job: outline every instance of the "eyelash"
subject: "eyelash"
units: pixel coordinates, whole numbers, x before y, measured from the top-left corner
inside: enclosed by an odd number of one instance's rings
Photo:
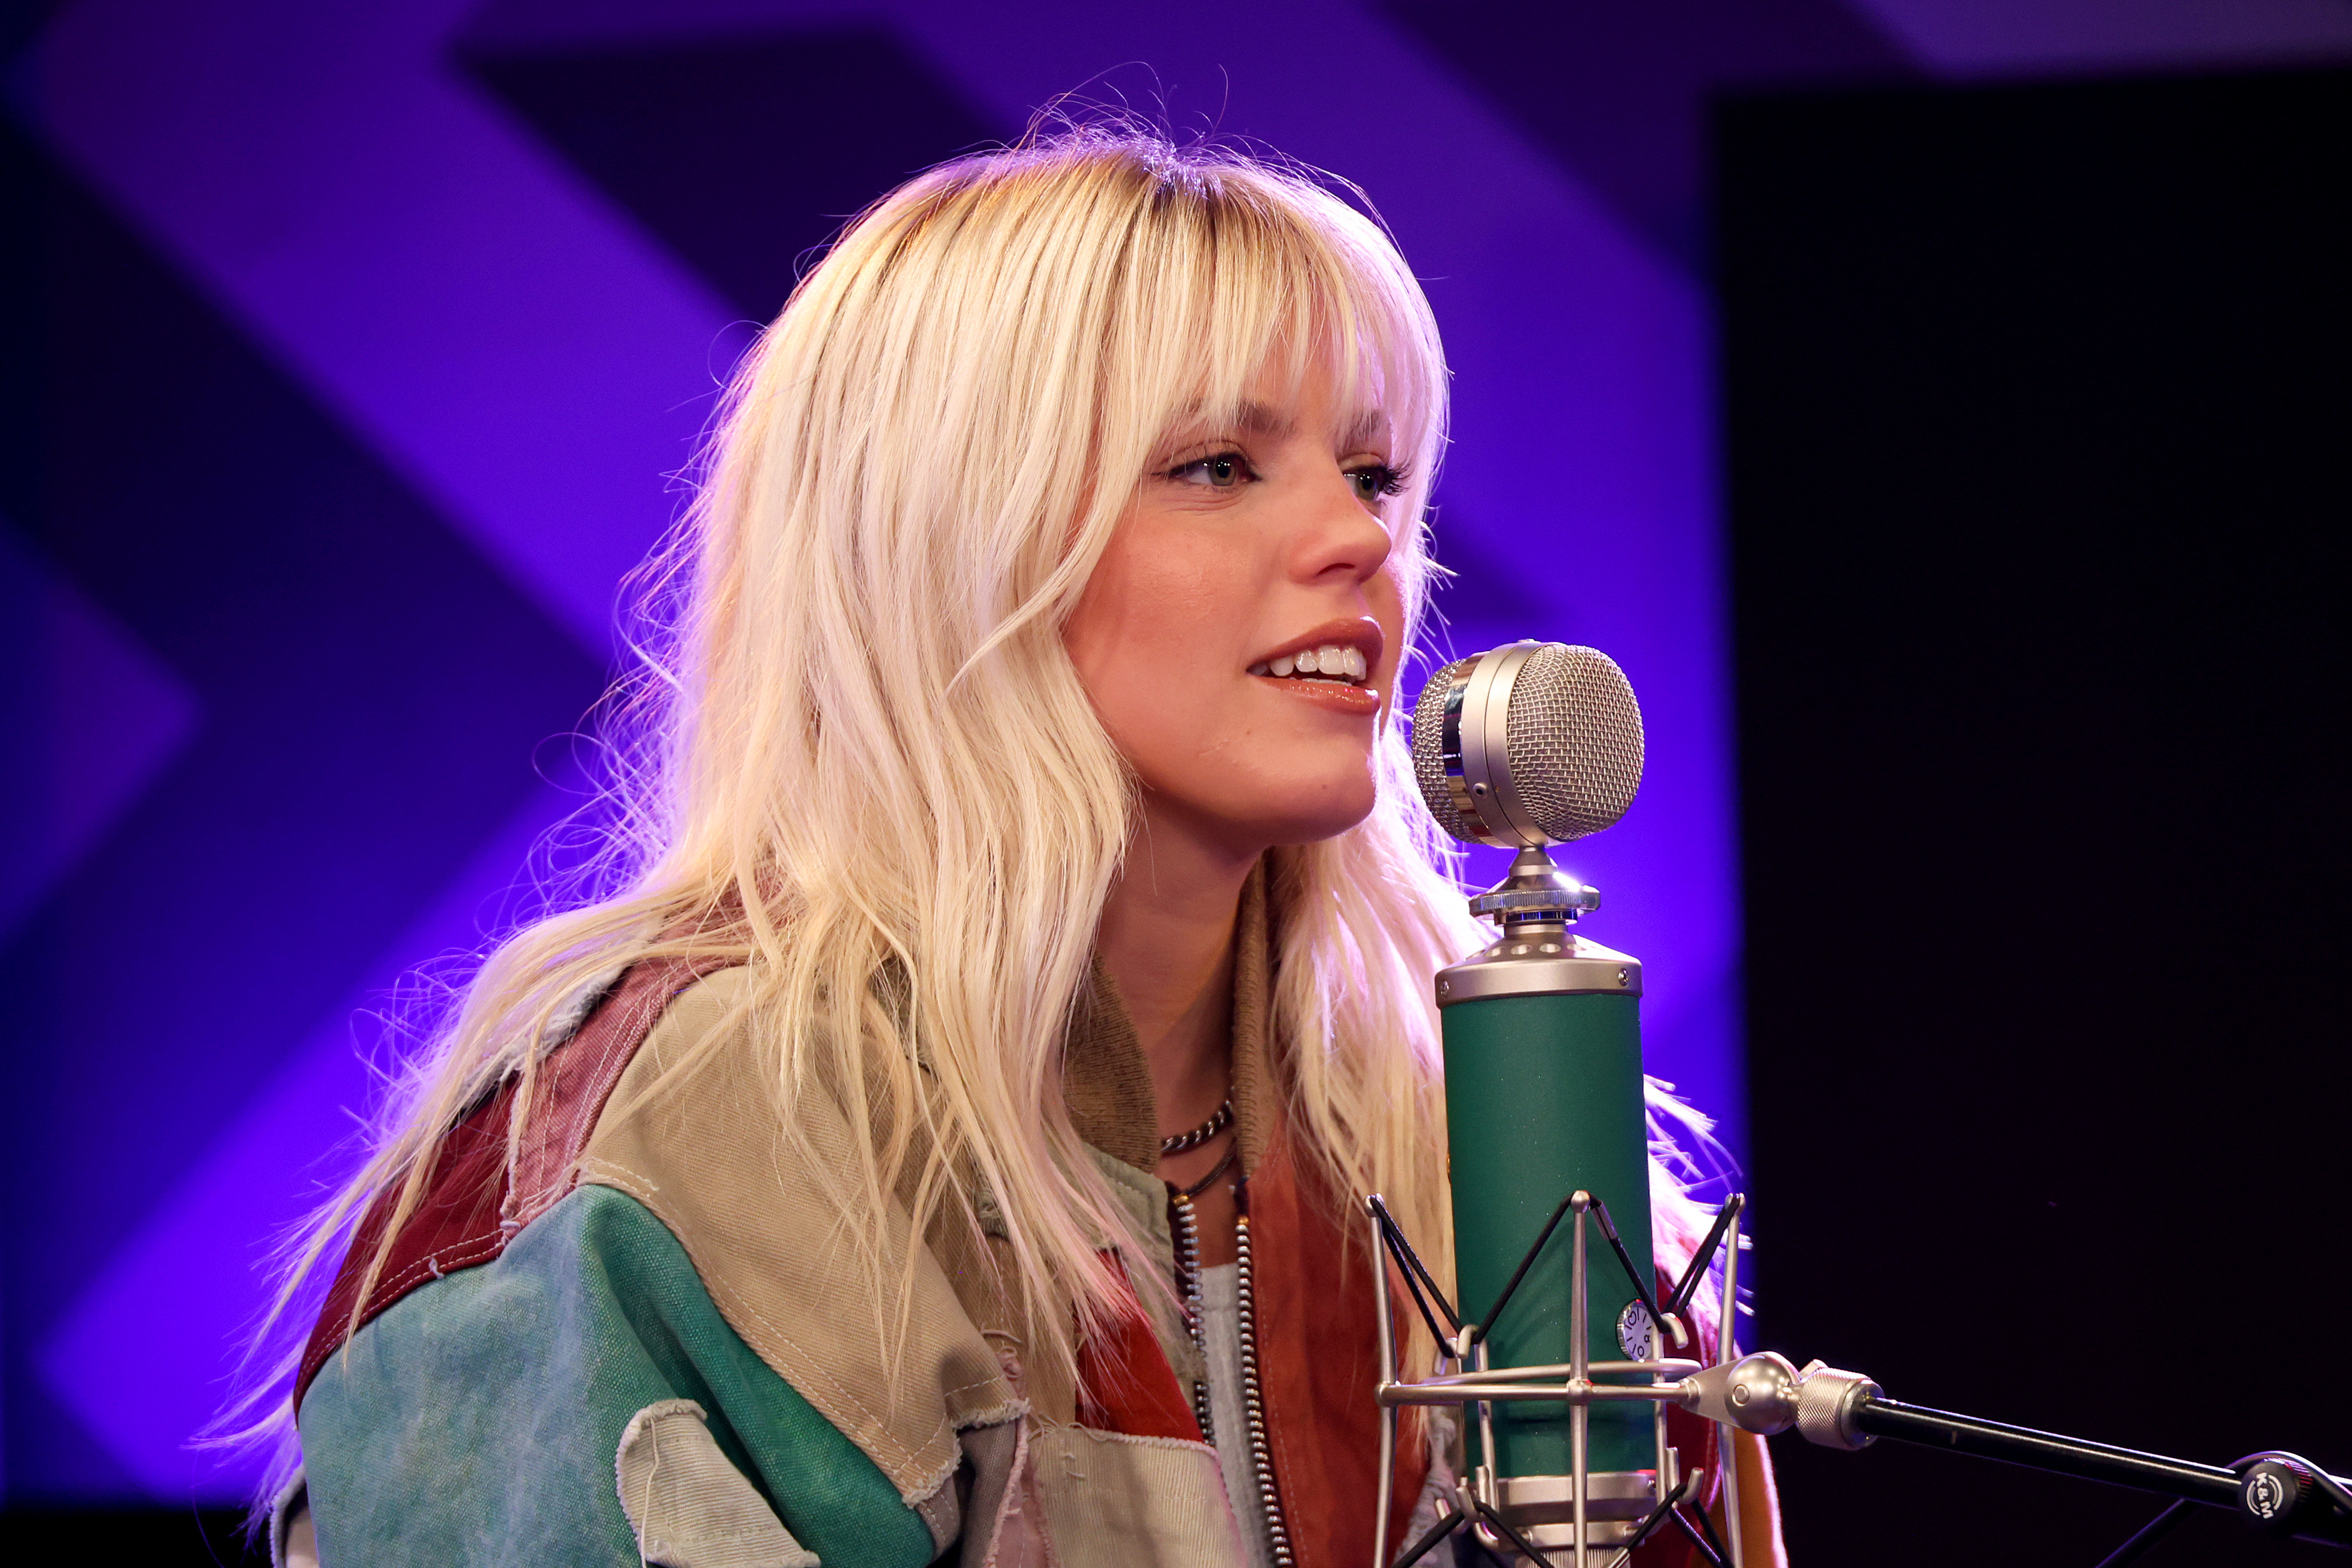
[[[1229,450],[1215,453],[1181,464],[1167,471],[1165,478],[1174,481],[1214,463],[1232,462],[1241,479],[1254,482],[1257,477],[1244,455],[1237,451]],[[1412,479],[1409,468],[1372,462],[1343,471],[1349,476],[1364,474],[1377,477],[1376,494],[1384,498],[1401,494]]]
[[[1236,468],[1236,479],[1254,481],[1257,477],[1245,456],[1237,450],[1225,450],[1213,453],[1178,465],[1167,471],[1164,477],[1171,480],[1180,480],[1189,474],[1219,463],[1229,462]]]

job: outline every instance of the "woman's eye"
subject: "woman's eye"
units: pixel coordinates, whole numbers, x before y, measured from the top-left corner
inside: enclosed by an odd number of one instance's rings
[[[1255,478],[1240,453],[1227,452],[1195,460],[1174,468],[1168,476],[1172,479],[1220,489],[1233,489]]]
[[[1368,505],[1375,505],[1380,500],[1396,495],[1404,488],[1405,474],[1385,464],[1374,463],[1346,469],[1344,475],[1351,483],[1360,500]]]

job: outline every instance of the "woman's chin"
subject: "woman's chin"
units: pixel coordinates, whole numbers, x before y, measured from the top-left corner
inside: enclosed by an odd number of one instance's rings
[[[1327,743],[1290,746],[1276,743],[1250,752],[1183,752],[1183,765],[1152,770],[1145,773],[1145,816],[1221,847],[1223,853],[1253,854],[1267,847],[1307,844],[1336,837],[1364,821],[1378,802],[1378,787],[1367,747]]]
[[[1256,837],[1270,846],[1293,846],[1319,842],[1339,837],[1356,826],[1370,815],[1378,796],[1368,779],[1357,779],[1319,795],[1310,805],[1302,801],[1297,808],[1278,814],[1257,813]]]

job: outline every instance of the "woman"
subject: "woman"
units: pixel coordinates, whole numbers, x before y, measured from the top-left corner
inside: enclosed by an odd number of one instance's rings
[[[1419,521],[1444,424],[1444,364],[1427,302],[1382,232],[1343,201],[1287,172],[1118,130],[1081,130],[922,175],[863,215],[807,279],[738,375],[690,524],[668,555],[672,632],[635,696],[653,748],[627,781],[619,893],[529,929],[498,952],[311,1255],[364,1208],[295,1388],[305,1475],[286,1495],[327,1563],[1095,1563],[1359,1564],[1373,1545],[1372,1276],[1352,1195],[1377,1189],[1442,1261],[1447,1224],[1432,972],[1477,944],[1411,784],[1392,700],[1430,574]],[[1447,1482],[1419,1441],[1401,1445],[1392,1543]]]

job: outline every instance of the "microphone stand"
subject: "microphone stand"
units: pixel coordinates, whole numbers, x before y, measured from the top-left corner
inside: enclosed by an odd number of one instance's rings
[[[1460,1530],[1491,1558],[1501,1549],[1536,1563],[1589,1568],[1589,1480],[1583,1427],[1590,1405],[1601,1402],[1652,1401],[1659,1453],[1648,1514],[1601,1568],[1623,1568],[1635,1548],[1670,1524],[1715,1568],[1744,1568],[1734,1437],[1742,1431],[1763,1438],[1795,1427],[1809,1442],[1854,1451],[1885,1437],[2159,1494],[2174,1500],[2097,1567],[2120,1568],[2137,1561],[2201,1505],[2230,1510],[2266,1532],[2352,1549],[2352,1485],[2297,1456],[2275,1450],[2249,1455],[2226,1468],[1891,1401],[1869,1377],[1813,1363],[1801,1370],[1775,1352],[1732,1358],[1742,1194],[1724,1203],[1709,1236],[1663,1304],[1654,1301],[1600,1201],[1580,1190],[1563,1200],[1482,1322],[1465,1322],[1431,1277],[1377,1194],[1365,1200],[1375,1255],[1390,1258],[1452,1370],[1417,1382],[1400,1379],[1385,1268],[1375,1271],[1381,1363],[1374,1394],[1383,1412],[1374,1568],[1390,1568],[1387,1533],[1399,1414],[1404,1405],[1456,1405],[1481,1425],[1485,1454],[1493,1455],[1493,1405],[1523,1400],[1564,1403],[1571,1407],[1571,1545],[1530,1545],[1521,1527],[1531,1522],[1524,1509],[1506,1507],[1490,1464],[1479,1464],[1441,1520],[1394,1564],[1406,1568]],[[1598,1223],[1644,1308],[1679,1350],[1692,1344],[1684,1312],[1719,1247],[1724,1251],[1724,1310],[1711,1362],[1658,1356],[1619,1362],[1589,1360],[1584,1331],[1588,1216]],[[1486,1364],[1485,1339],[1563,1219],[1571,1215],[1571,1361],[1567,1364],[1493,1369]],[[1705,1475],[1679,1476],[1664,1422],[1671,1405],[1718,1424],[1727,1543],[1696,1504]],[[1594,1378],[1648,1374],[1648,1385]]]

